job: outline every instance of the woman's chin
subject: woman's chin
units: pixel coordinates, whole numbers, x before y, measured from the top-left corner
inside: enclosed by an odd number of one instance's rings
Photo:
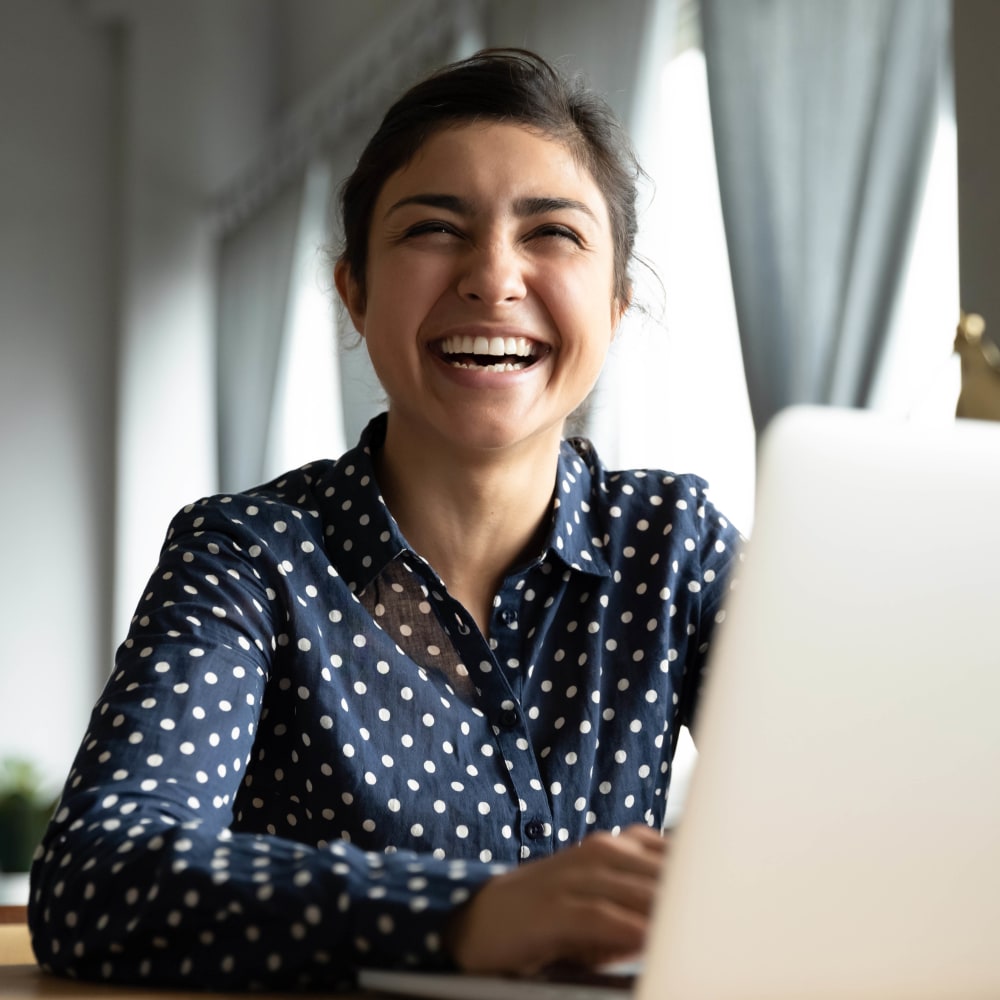
[[[565,420],[559,416],[542,418],[528,410],[506,406],[466,405],[468,406],[443,408],[438,419],[428,419],[430,415],[424,412],[418,419],[397,410],[398,427],[415,451],[422,451],[421,439],[425,448],[446,447],[453,458],[456,450],[472,457],[496,458],[506,455],[514,456],[526,449],[557,447]]]

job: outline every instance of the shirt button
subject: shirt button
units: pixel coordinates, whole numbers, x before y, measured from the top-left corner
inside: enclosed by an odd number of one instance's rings
[[[498,721],[501,727],[507,729],[515,728],[519,721],[519,717],[517,711],[513,709],[506,709],[500,712]]]
[[[538,839],[544,836],[544,824],[538,820],[532,820],[527,823],[525,827],[525,834],[532,840]]]
[[[514,625],[517,621],[517,611],[508,608],[503,610],[500,616],[503,623],[508,626]]]

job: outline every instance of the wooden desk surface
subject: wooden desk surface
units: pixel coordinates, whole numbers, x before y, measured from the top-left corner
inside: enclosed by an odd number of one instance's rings
[[[35,963],[26,924],[0,924],[0,998],[17,998],[23,1000],[34,998],[75,998],[79,1000],[190,1000],[232,1000],[233,996],[241,995],[264,998],[280,996],[288,1000],[288,994],[229,994],[177,991],[154,989],[146,990],[133,987],[110,986],[79,982],[49,975],[41,971]],[[376,994],[329,994],[337,1000],[375,1000]],[[319,997],[323,994],[311,993],[302,997]]]
[[[5,923],[0,925],[0,966],[34,963],[34,958],[30,945],[28,930],[26,924]]]

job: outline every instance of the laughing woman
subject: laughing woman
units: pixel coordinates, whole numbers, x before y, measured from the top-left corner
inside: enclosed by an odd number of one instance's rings
[[[739,537],[706,499],[702,480],[655,471],[608,472],[587,440],[562,438],[565,422],[593,388],[630,297],[637,173],[627,138],[603,102],[527,52],[494,50],[446,68],[408,91],[389,111],[342,191],[344,242],[335,283],[385,390],[389,407],[339,461],[319,461],[243,494],[203,499],[178,513],[86,734],[33,870],[29,917],[38,960],[52,971],[85,978],[223,988],[349,985],[358,966],[408,965],[519,973],[561,960],[589,964],[631,955],[641,946],[666,847],[661,832],[677,733],[694,715],[703,663]]]

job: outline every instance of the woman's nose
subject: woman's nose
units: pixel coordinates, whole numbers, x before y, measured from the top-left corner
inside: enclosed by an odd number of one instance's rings
[[[526,289],[523,271],[523,262],[514,248],[500,243],[472,248],[463,263],[463,268],[458,281],[458,292],[465,299],[491,305],[515,301],[524,297]]]

